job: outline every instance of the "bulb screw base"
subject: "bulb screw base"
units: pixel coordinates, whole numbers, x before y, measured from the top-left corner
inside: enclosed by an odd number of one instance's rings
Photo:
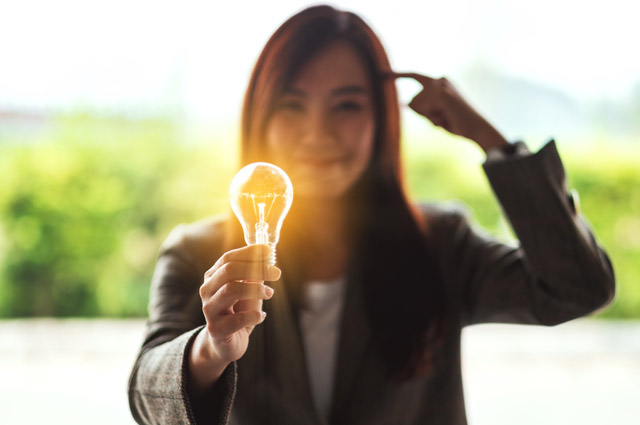
[[[270,248],[270,253],[266,261],[268,265],[274,266],[276,262],[276,245],[274,244],[270,244],[268,245]]]

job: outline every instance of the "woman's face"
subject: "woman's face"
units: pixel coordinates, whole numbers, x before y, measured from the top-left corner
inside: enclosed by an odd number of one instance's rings
[[[335,41],[307,63],[292,83],[276,101],[275,109],[267,123],[266,140],[270,158],[287,172],[293,181],[295,197],[330,200],[340,198],[361,176],[369,163],[373,149],[375,129],[373,97],[370,79],[361,60],[348,44]]]

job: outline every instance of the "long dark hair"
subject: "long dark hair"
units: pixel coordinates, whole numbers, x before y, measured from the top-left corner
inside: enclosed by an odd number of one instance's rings
[[[350,219],[357,234],[357,242],[347,277],[366,286],[365,299],[368,317],[390,377],[405,378],[426,373],[433,364],[445,323],[444,291],[430,252],[428,224],[409,203],[404,189],[400,156],[400,122],[397,92],[393,80],[386,75],[391,69],[388,58],[380,41],[371,28],[357,15],[328,6],[315,6],[303,10],[286,21],[270,38],[259,56],[248,85],[243,106],[241,134],[241,165],[268,159],[264,138],[267,123],[278,97],[305,64],[322,49],[334,41],[346,42],[359,55],[372,81],[376,128],[372,157],[368,168],[347,195]],[[285,236],[294,232],[290,226],[284,228],[282,245],[289,248],[279,249],[283,257],[286,250],[291,269],[282,274],[304,279],[304,268],[296,260],[295,238]],[[295,203],[285,223],[295,222]],[[237,241],[242,241],[236,225],[232,234]]]

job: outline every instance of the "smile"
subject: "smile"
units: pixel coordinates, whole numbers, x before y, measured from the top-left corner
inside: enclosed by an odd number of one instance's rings
[[[295,161],[296,163],[301,165],[310,167],[319,168],[329,167],[336,164],[340,164],[346,162],[348,158],[345,156],[340,157],[332,157],[324,158],[318,157],[300,158],[296,158]]]

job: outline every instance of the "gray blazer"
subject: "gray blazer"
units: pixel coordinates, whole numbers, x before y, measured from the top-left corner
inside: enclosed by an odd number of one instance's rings
[[[466,424],[461,375],[460,354],[461,328],[470,324],[492,322],[555,325],[590,313],[612,301],[615,286],[612,265],[581,217],[566,187],[564,170],[553,140],[535,154],[484,165],[485,173],[520,242],[520,247],[507,246],[472,228],[462,210],[435,205],[420,205],[439,243],[437,263],[451,298],[450,330],[444,342],[446,360],[426,376],[402,382],[388,382],[383,374],[382,360],[372,344],[373,336],[365,316],[360,285],[349,283],[341,325],[333,398],[329,423],[337,425]],[[162,246],[152,284],[148,321],[144,343],[131,374],[129,385],[129,401],[134,418],[141,424],[186,424],[205,423],[249,425],[270,424],[312,425],[325,423],[314,409],[298,324],[285,291],[279,291],[264,307],[268,313],[267,320],[255,328],[246,355],[230,365],[200,406],[193,406],[186,392],[187,352],[204,323],[198,291],[205,272],[222,253],[225,228],[221,219],[211,219],[176,228]]]

